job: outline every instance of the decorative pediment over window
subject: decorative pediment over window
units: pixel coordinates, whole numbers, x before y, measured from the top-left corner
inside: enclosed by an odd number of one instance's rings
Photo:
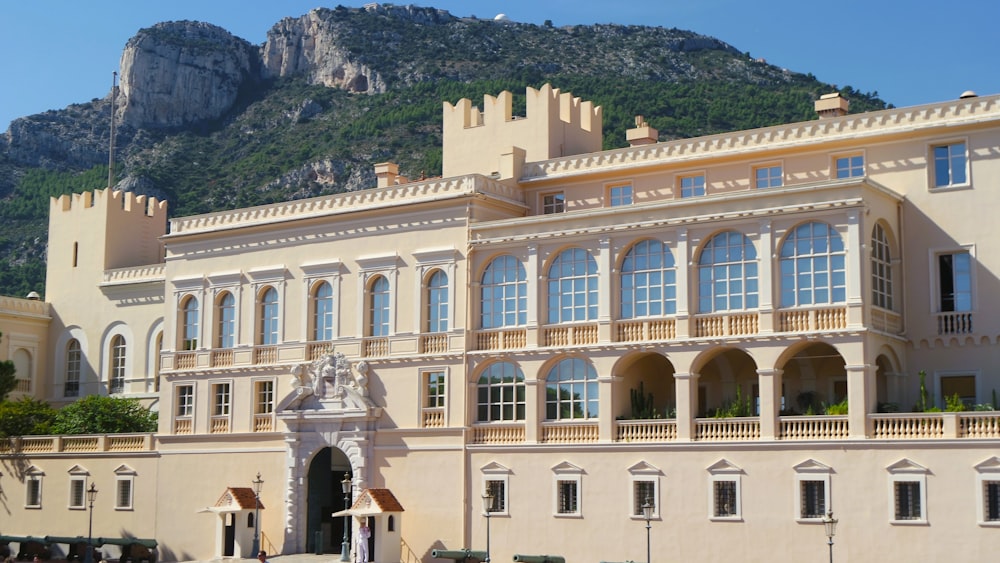
[[[24,472],[25,475],[38,476],[43,476],[45,475],[44,471],[35,465],[31,465],[31,466],[27,468]]]
[[[137,471],[127,465],[123,464],[114,470],[114,473],[119,476],[124,475],[137,475]]]
[[[575,474],[579,475],[584,473],[583,469],[569,462],[565,461],[552,467],[552,471],[557,474]]]
[[[71,475],[90,475],[89,471],[83,467],[77,464],[70,468],[67,472]]]
[[[490,462],[480,468],[480,471],[485,474],[510,474],[512,473],[510,469],[496,462]]]
[[[663,471],[645,461],[641,461],[628,468],[628,473],[635,475],[663,475]]]
[[[725,459],[720,459],[720,460],[706,469],[713,474],[743,474],[744,470],[729,461]]]
[[[1000,473],[1000,457],[994,456],[974,466],[974,469],[981,473]]]
[[[925,467],[914,462],[908,459],[904,458],[890,465],[886,468],[889,472],[894,474],[903,473],[928,474],[929,470]]]
[[[794,466],[793,469],[798,473],[833,473],[832,468],[813,459],[809,459]]]

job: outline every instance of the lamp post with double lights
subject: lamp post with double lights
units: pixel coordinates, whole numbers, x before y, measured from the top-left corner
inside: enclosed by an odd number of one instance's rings
[[[94,483],[92,483],[86,493],[89,508],[88,541],[85,556],[85,563],[93,563],[92,529],[93,521],[93,507],[98,491]]]
[[[485,514],[487,524],[486,547],[486,557],[483,563],[490,563],[491,560],[490,555],[490,522],[491,512],[493,512],[495,496],[488,487],[487,488],[482,496],[483,502],[483,507]]]
[[[251,551],[251,557],[256,558],[260,550],[260,523],[259,519],[260,497],[263,481],[260,472],[258,472],[254,481],[252,481],[255,496],[254,533]]]
[[[651,525],[650,522],[652,517],[654,505],[653,505],[651,497],[647,497],[642,507],[643,516],[646,522],[647,540],[647,558],[646,563],[651,563],[650,534]]]
[[[823,518],[823,521],[825,529],[825,533],[828,538],[829,556],[829,562],[833,563],[833,544],[834,546],[833,537],[834,537],[838,520],[833,517],[833,513],[831,509]]]
[[[350,517],[349,513],[344,515],[344,528],[340,561],[345,562],[350,561],[350,541],[349,537]],[[344,478],[341,482],[342,491],[344,496],[344,511],[349,509],[350,496],[352,491],[352,482],[349,474],[345,473]]]

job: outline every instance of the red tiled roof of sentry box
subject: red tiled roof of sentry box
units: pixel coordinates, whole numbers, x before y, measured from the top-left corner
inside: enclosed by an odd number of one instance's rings
[[[359,496],[351,507],[351,511],[358,513],[399,512],[405,511],[404,509],[389,489],[365,489]]]
[[[215,505],[215,507],[237,506],[242,509],[249,509],[254,508],[255,495],[253,489],[248,487],[228,487]],[[257,508],[263,509],[264,505],[260,502]]]

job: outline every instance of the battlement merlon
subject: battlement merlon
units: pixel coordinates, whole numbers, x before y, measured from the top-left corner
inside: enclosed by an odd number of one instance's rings
[[[50,217],[55,216],[57,212],[79,212],[91,209],[112,210],[131,214],[138,213],[151,218],[155,218],[159,215],[165,215],[167,211],[167,201],[128,192],[106,189],[69,194],[50,198]]]
[[[500,178],[509,178],[501,170],[501,155],[510,154],[511,147],[517,147],[524,150],[526,162],[535,162],[566,156],[596,152],[602,149],[602,123],[603,113],[601,107],[546,84],[539,89],[526,88],[525,117],[512,116],[513,96],[508,90],[495,97],[484,95],[482,111],[465,98],[454,105],[443,102],[443,137],[442,172],[445,177],[473,174],[492,175],[500,174]]]

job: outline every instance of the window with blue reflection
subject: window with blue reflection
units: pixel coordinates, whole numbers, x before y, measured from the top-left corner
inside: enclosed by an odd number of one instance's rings
[[[846,274],[845,265],[846,257],[843,242],[838,233],[826,223],[818,222],[809,222],[799,226],[789,233],[780,249],[780,263],[781,307],[787,307],[819,304],[842,303],[846,301]]]
[[[560,253],[550,266],[548,280],[548,324],[567,322],[593,320],[597,318],[598,292],[598,279],[596,262],[588,251],[578,248],[571,248]]]
[[[676,313],[676,270],[672,253],[662,242],[655,240],[643,240],[634,245],[625,256],[621,269],[620,318],[627,319],[664,316]]]

